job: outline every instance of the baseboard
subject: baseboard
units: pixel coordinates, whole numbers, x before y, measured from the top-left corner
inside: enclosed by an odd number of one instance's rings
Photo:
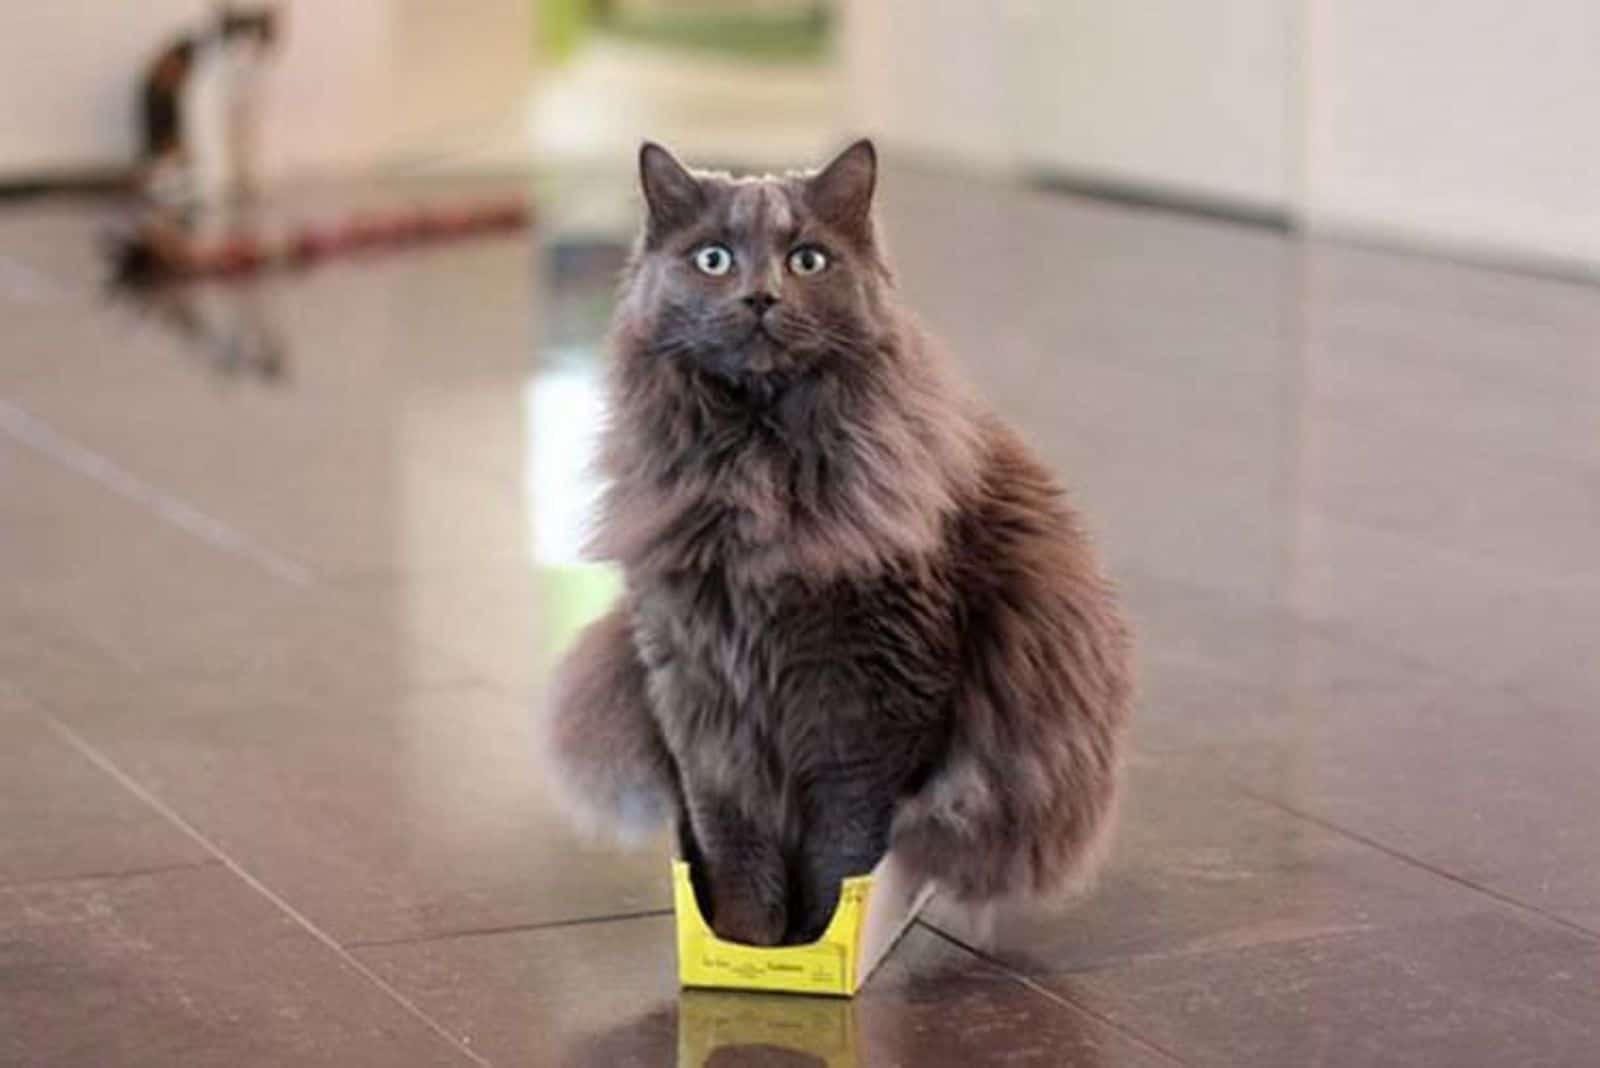
[[[1353,247],[1429,258],[1474,268],[1587,285],[1600,284],[1600,262],[1582,257],[1483,239],[1465,237],[1413,226],[1397,226],[1325,214],[1309,218],[1304,225],[1305,233],[1321,241]]]
[[[12,174],[0,174],[0,201],[48,195],[109,195],[126,193],[133,188],[132,172],[128,167],[77,167],[53,171],[37,171]]]
[[[1210,193],[1177,189],[1113,177],[1049,168],[1030,168],[1024,175],[1026,183],[1033,188],[1085,197],[1117,204],[1286,232],[1294,227],[1294,219],[1288,209]]]

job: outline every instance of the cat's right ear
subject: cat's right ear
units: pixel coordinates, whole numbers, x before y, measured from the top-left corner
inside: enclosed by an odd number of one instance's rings
[[[845,231],[870,237],[872,204],[877,172],[877,153],[871,140],[861,139],[852,144],[808,182],[808,198],[814,210],[820,217]]]
[[[668,150],[653,142],[644,142],[639,151],[640,184],[648,211],[648,236],[653,239],[688,224],[698,217],[704,206],[704,193],[695,177],[675,159]]]

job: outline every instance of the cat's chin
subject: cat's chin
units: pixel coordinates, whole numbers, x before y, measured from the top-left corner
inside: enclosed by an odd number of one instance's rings
[[[784,379],[801,369],[801,362],[796,353],[765,333],[758,333],[734,347],[720,351],[710,358],[701,361],[703,369],[715,377],[735,385],[750,385],[760,382],[768,386]]]
[[[743,346],[740,355],[744,371],[749,374],[764,375],[788,368],[792,365],[792,361],[783,346],[766,333],[760,331]]]

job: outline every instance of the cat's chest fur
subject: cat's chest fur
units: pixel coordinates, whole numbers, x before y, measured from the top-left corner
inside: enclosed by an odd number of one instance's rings
[[[952,601],[938,584],[900,575],[815,586],[795,579],[748,586],[714,570],[654,577],[635,588],[635,634],[643,660],[650,669],[651,694],[663,731],[680,762],[696,765],[703,754],[753,770],[779,788],[783,781],[863,777],[898,779],[940,742],[954,670]]]

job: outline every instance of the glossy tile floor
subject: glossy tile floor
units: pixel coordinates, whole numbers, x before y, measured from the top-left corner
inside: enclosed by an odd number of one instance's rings
[[[554,652],[612,587],[572,551],[595,408],[595,353],[620,233],[581,220],[618,216],[555,191],[539,232],[374,257],[144,306],[101,299],[92,255],[101,209],[43,202],[0,210],[0,1064],[30,1065],[1506,1065],[1594,1065],[1600,1049],[1600,290],[893,169],[882,194],[906,293],[956,349],[978,383],[1076,489],[1130,598],[1141,630],[1143,694],[1121,841],[1095,895],[1057,916],[1010,914],[984,933],[936,904],[855,1003],[677,991],[663,850],[624,854],[569,834],[546,803],[529,751],[529,713]]]

